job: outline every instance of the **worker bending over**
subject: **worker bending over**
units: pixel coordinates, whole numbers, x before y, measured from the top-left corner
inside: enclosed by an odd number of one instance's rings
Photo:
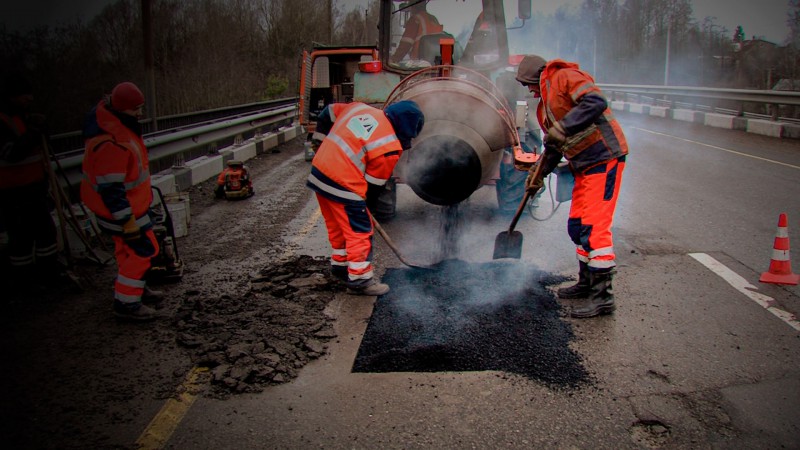
[[[315,192],[325,221],[332,250],[331,263],[332,274],[344,282],[352,293],[363,295],[384,295],[390,288],[375,278],[372,263],[372,244],[373,228],[371,215],[367,208],[367,190],[380,189],[390,177],[403,151],[411,147],[411,140],[419,135],[424,125],[424,115],[415,102],[404,99],[381,110],[359,102],[345,104],[339,103],[328,105],[320,115],[312,140],[319,144],[306,185]]]
[[[541,99],[537,108],[537,119],[545,133],[545,152],[539,163],[544,164],[541,176],[533,180],[533,168],[526,184],[528,191],[534,193],[542,186],[544,176],[552,172],[564,155],[575,178],[567,231],[576,246],[576,253],[579,264],[579,279],[575,285],[557,291],[559,298],[587,298],[586,303],[572,310],[572,317],[583,318],[611,313],[615,309],[612,282],[616,267],[611,228],[628,152],[626,139],[603,94],[589,74],[581,70],[577,64],[557,59],[547,62],[541,56],[529,55],[521,60],[516,79]]]

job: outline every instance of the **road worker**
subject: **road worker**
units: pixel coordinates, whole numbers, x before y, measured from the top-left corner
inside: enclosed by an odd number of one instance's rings
[[[396,63],[400,61],[407,55],[413,60],[420,59],[420,42],[424,36],[436,34],[443,32],[443,27],[435,16],[429,13],[426,8],[427,0],[411,0],[412,4],[408,7],[411,11],[411,16],[406,23],[403,34],[397,48],[390,58],[391,62]]]
[[[575,178],[567,231],[576,246],[576,252],[579,263],[579,278],[576,284],[557,290],[558,296],[564,299],[586,299],[585,303],[573,309],[570,314],[577,319],[612,313],[615,308],[612,283],[616,265],[611,228],[628,152],[626,139],[601,90],[595,85],[593,77],[579,68],[578,64],[557,59],[547,61],[536,55],[526,55],[518,67],[516,79],[541,99],[537,108],[537,118],[545,136],[545,156],[539,160],[543,165],[543,175],[533,180],[533,167],[525,187],[534,194],[542,186],[543,177],[555,169],[563,154]]]
[[[44,148],[44,117],[30,112],[34,98],[32,86],[20,73],[13,72],[4,77],[2,100],[0,104],[0,219],[6,228],[8,236],[8,261],[11,267],[9,278],[15,288],[27,289],[33,284],[55,280],[59,273],[57,233],[48,202],[49,186],[45,164],[49,164],[49,158]]]
[[[110,96],[101,100],[89,114],[84,125],[85,150],[82,169],[84,176],[81,186],[81,197],[86,206],[96,214],[99,227],[113,237],[118,273],[114,285],[113,312],[120,319],[143,321],[156,318],[156,311],[142,302],[157,302],[161,300],[161,293],[147,288],[145,278],[151,266],[151,259],[159,253],[159,246],[153,231],[153,223],[148,213],[153,197],[150,177],[148,153],[142,138],[142,130],[138,120],[143,116],[144,97],[139,88],[132,82],[123,82],[114,87]]]
[[[366,201],[368,190],[381,188],[390,177],[403,151],[411,147],[411,140],[418,136],[424,125],[423,113],[415,102],[404,99],[381,110],[359,102],[330,104],[321,113],[312,139],[322,141],[314,158],[307,186],[315,192],[325,221],[332,250],[331,273],[346,284],[351,293],[363,295],[383,295],[389,291],[389,286],[379,281],[374,275],[372,260],[373,223]]]

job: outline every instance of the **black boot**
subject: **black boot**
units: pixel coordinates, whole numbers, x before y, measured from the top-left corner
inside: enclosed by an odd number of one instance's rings
[[[349,279],[347,266],[331,265],[330,270],[331,275],[337,280],[342,282],[347,283]]]
[[[604,314],[611,314],[615,309],[612,282],[614,271],[609,272],[597,273],[590,273],[589,279],[590,281],[590,291],[588,299],[585,305],[572,310],[571,316],[577,318],[589,318]]]
[[[558,297],[562,299],[574,299],[585,298],[589,296],[590,291],[589,272],[588,263],[583,262],[579,262],[579,278],[576,284],[566,287],[558,289],[557,292]]]

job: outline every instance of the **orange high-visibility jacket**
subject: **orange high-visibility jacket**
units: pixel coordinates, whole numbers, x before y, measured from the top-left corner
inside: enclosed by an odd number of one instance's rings
[[[564,127],[570,145],[562,149],[572,169],[578,172],[582,172],[594,166],[628,154],[628,147],[626,139],[601,90],[596,85],[591,75],[579,69],[577,64],[556,59],[547,63],[541,75],[541,100],[537,108],[537,117],[543,130],[548,130],[557,121]]]
[[[141,230],[152,227],[148,212],[152,199],[148,154],[141,136],[123,124],[108,108],[102,100],[97,106],[94,116],[100,133],[87,137],[82,168],[84,175],[81,185],[81,196],[83,201],[97,216],[98,224],[111,233],[121,233],[123,224],[133,215]]]
[[[360,102],[346,104],[336,103],[329,105],[327,111],[333,123],[329,133],[322,142],[312,162],[312,169],[307,184],[312,189],[324,196],[341,203],[363,203],[366,198],[368,183],[381,186],[389,179],[402,153],[402,147],[390,122],[386,117],[383,111]]]
[[[443,27],[434,16],[427,12],[422,12],[411,17],[406,25],[401,41],[412,45],[410,53],[410,59],[419,59],[419,48],[422,37],[443,32]]]
[[[25,142],[21,138],[26,133],[27,129],[22,118],[18,116],[10,116],[0,111],[0,120],[8,130],[3,133],[3,140],[0,144],[0,189],[5,189],[23,186],[45,180],[46,168],[43,161],[41,143]]]

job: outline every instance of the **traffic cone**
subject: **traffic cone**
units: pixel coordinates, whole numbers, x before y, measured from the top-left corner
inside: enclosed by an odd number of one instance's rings
[[[780,213],[778,227],[773,248],[773,254],[770,263],[768,272],[762,273],[759,281],[765,283],[797,285],[800,280],[800,275],[792,273],[790,255],[790,249],[788,233],[788,222],[786,213]]]

